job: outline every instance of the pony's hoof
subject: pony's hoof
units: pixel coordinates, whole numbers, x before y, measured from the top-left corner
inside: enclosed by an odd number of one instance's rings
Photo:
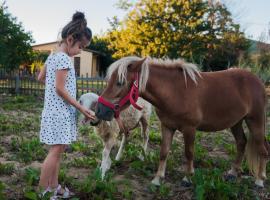
[[[151,182],[152,184],[156,186],[160,186],[160,178],[159,177],[155,177]]]
[[[264,185],[263,180],[259,180],[261,179],[255,181],[255,185],[256,189],[260,189],[264,188]]]
[[[225,176],[225,180],[228,181],[232,182],[236,180],[238,178],[234,175],[232,174],[228,174],[226,175]]]
[[[190,180],[185,176],[182,180],[181,182],[181,186],[184,187],[191,187],[192,185],[192,181]]]

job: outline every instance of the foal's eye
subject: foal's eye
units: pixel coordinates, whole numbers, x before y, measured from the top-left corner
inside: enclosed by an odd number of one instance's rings
[[[116,85],[120,87],[124,85],[126,83],[123,81],[118,80],[116,84]]]

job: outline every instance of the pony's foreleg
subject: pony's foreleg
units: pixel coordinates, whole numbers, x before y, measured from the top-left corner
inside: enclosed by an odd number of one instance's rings
[[[194,154],[194,147],[195,135],[196,129],[192,127],[188,128],[183,129],[184,142],[185,146],[185,156],[187,161],[186,165],[186,169],[187,175],[191,175],[194,174],[194,168],[193,164]],[[182,184],[185,186],[189,186],[191,183],[190,179],[185,176],[182,181]]]
[[[109,138],[108,140],[104,142],[105,144],[102,155],[102,160],[100,169],[101,169],[102,176],[102,180],[103,180],[106,172],[107,171],[109,170],[111,165],[110,152],[115,143],[114,139],[113,138]]]
[[[173,137],[175,130],[170,129],[166,127],[163,125],[161,125],[162,137],[160,153],[160,158],[158,170],[156,174],[156,175],[152,181],[152,184],[156,185],[160,185],[160,178],[164,178],[165,176],[166,163],[168,154],[171,146]]]
[[[121,159],[122,154],[123,150],[126,140],[126,135],[124,134],[122,134],[122,138],[120,146],[117,154],[115,160],[118,161]]]
[[[244,156],[245,150],[246,145],[247,141],[242,125],[242,121],[239,122],[231,128],[231,131],[235,139],[237,148],[237,153],[236,158],[231,168],[228,173],[230,176],[237,177],[238,173],[241,168],[241,164]]]

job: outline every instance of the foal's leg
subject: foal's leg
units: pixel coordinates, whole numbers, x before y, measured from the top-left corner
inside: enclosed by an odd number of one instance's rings
[[[195,135],[196,129],[192,127],[188,128],[183,129],[184,142],[185,146],[185,154],[187,161],[186,165],[186,169],[187,175],[191,175],[194,174],[194,168],[193,164],[194,154],[194,147]],[[189,179],[185,176],[183,179],[183,184],[186,185],[190,185],[190,183]]]
[[[115,160],[118,161],[121,159],[122,154],[123,150],[126,140],[126,135],[124,134],[122,134],[122,138],[120,146],[117,154]]]
[[[147,119],[144,117],[143,116],[140,120],[141,124],[141,134],[143,137],[143,148],[146,155],[147,149],[147,148],[149,137],[149,128]]]
[[[156,175],[152,181],[152,184],[160,186],[160,178],[164,178],[165,176],[165,172],[166,164],[168,153],[170,149],[173,137],[175,130],[170,129],[166,127],[163,125],[161,125],[162,137],[160,153],[160,160],[158,170],[156,174]]]
[[[102,181],[104,177],[106,172],[107,171],[109,170],[111,165],[110,152],[115,143],[114,138],[110,138],[104,142],[105,144],[104,149],[102,155],[102,160],[100,170],[101,168],[102,176]]]
[[[236,158],[229,171],[228,174],[234,177],[237,177],[238,173],[241,168],[241,164],[244,156],[245,150],[246,145],[247,141],[242,125],[242,119],[241,121],[237,123],[237,124],[232,127],[231,126],[231,131],[235,139],[237,148],[237,153]]]

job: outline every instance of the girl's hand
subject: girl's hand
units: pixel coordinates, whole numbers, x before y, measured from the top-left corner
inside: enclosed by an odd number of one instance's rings
[[[82,106],[81,106],[79,110],[80,110],[80,112],[84,115],[86,119],[90,119],[94,120],[95,118],[95,113],[93,111],[89,110],[86,108]]]

